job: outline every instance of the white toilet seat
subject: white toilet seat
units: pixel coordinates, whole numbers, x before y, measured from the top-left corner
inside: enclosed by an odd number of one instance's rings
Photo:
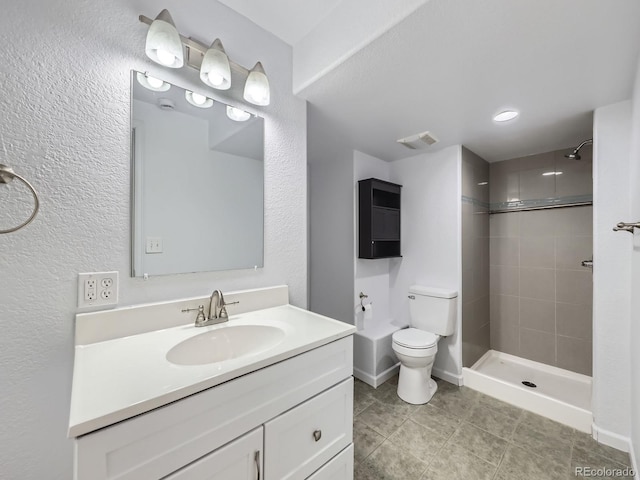
[[[397,343],[393,342],[392,344],[392,348],[396,355],[403,355],[407,357],[419,358],[423,358],[434,357],[437,352],[437,345],[425,348],[412,348],[403,346]]]
[[[438,344],[439,336],[435,334],[414,328],[407,328],[395,332],[392,336],[393,343],[406,348],[415,349],[429,349]]]

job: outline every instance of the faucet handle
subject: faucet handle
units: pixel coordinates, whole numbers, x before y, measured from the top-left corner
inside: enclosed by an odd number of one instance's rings
[[[239,301],[231,302],[227,302],[222,299],[222,303],[220,311],[220,318],[228,318],[228,313],[226,309],[227,304],[228,305],[233,305],[241,303]]]
[[[185,313],[193,311],[198,311],[195,323],[196,323],[196,325],[204,323],[206,321],[206,317],[204,311],[204,305],[199,305],[197,309],[193,308],[190,308],[182,309],[181,312]]]

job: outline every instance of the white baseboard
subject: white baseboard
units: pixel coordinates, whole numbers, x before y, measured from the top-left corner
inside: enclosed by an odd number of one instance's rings
[[[355,367],[353,369],[353,376],[362,381],[375,388],[376,388],[393,376],[396,375],[400,367],[400,362],[376,376],[374,376],[359,369]]]
[[[463,379],[462,375],[455,374],[435,367],[432,370],[432,375],[436,377],[458,386],[463,386]]]
[[[629,452],[631,443],[630,438],[609,431],[601,428],[594,423],[592,426],[592,436],[597,442],[625,452]]]

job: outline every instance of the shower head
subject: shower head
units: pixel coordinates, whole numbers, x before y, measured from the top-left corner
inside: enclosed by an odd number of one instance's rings
[[[588,139],[584,141],[583,141],[579,146],[574,149],[572,153],[565,155],[565,157],[570,159],[579,160],[581,159],[579,152],[582,147],[586,145],[590,145],[593,143],[593,139]]]

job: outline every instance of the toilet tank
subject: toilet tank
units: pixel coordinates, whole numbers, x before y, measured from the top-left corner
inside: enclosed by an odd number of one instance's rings
[[[414,285],[409,288],[410,327],[422,330],[443,336],[447,336],[454,333],[456,322],[457,298],[458,292],[454,290],[434,287]]]

